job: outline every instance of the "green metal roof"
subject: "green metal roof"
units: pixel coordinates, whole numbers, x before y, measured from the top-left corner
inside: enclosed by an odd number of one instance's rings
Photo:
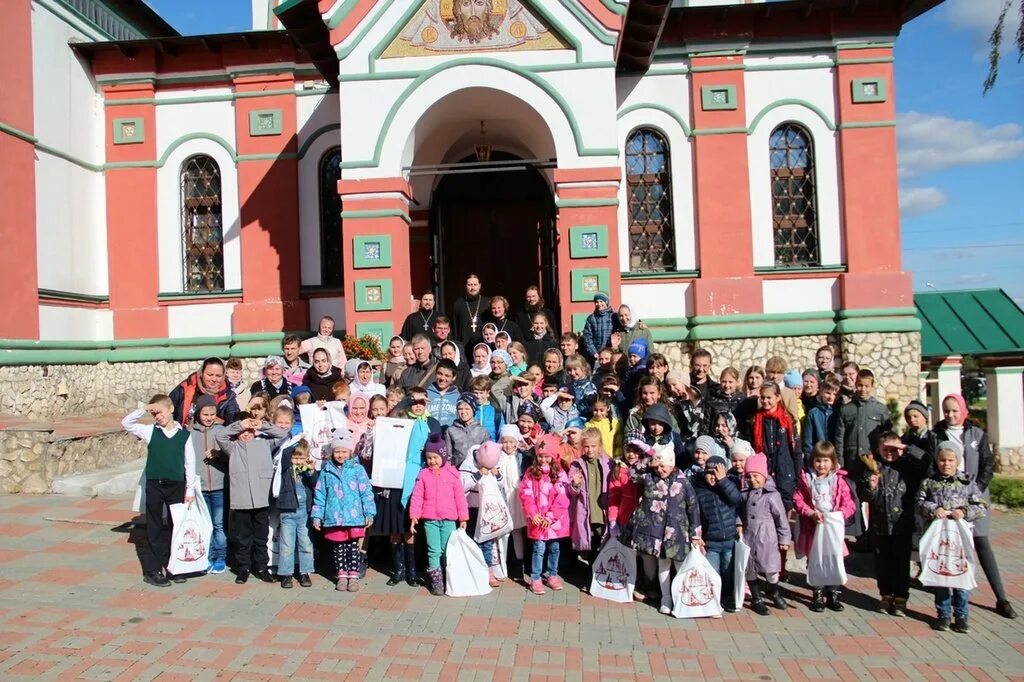
[[[953,355],[991,355],[1024,354],[1024,311],[1001,289],[942,291],[914,293],[914,301],[921,324],[922,357],[945,357]]]

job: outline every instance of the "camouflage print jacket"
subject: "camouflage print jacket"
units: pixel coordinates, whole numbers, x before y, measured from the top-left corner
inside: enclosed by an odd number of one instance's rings
[[[946,477],[938,473],[923,481],[918,492],[916,508],[921,528],[925,528],[934,517],[935,511],[940,507],[946,511],[963,510],[965,521],[972,522],[986,516],[986,504],[976,483],[962,474]]]

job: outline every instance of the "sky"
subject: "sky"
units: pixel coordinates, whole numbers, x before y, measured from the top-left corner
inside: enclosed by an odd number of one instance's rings
[[[1007,45],[996,87],[983,97],[981,88],[987,73],[987,39],[1004,0],[947,0],[944,4],[905,26],[896,43],[896,94],[902,236],[904,269],[913,272],[915,290],[1001,288],[1024,306],[1024,64],[1019,63],[1008,42],[1017,30],[1014,11],[1004,33]],[[245,30],[251,26],[250,0],[148,0],[151,6],[184,35]]]

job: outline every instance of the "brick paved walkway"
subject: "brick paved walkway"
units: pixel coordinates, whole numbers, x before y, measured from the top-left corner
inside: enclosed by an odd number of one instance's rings
[[[10,496],[0,500],[0,678],[77,679],[523,679],[701,679],[766,680],[843,679],[1024,679],[1024,619],[1010,622],[993,614],[987,585],[972,594],[972,634],[932,633],[926,621],[933,613],[929,594],[914,592],[911,618],[899,620],[870,612],[875,584],[868,578],[853,577],[848,588],[850,606],[841,614],[812,614],[806,607],[807,590],[792,590],[801,605],[760,619],[748,610],[719,620],[677,621],[643,605],[617,606],[588,597],[572,587],[537,598],[513,582],[480,599],[431,598],[423,588],[386,588],[383,577],[371,570],[367,586],[360,594],[335,593],[327,580],[315,576],[313,588],[286,590],[256,581],[236,586],[230,574],[203,577],[164,589],[143,585],[129,534],[119,525],[131,519],[130,500]],[[1024,514],[997,517],[995,543],[1010,594],[1024,612]]]

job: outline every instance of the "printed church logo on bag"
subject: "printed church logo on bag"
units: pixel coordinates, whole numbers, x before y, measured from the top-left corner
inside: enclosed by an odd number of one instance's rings
[[[961,576],[968,572],[969,566],[962,542],[958,536],[952,536],[943,529],[943,533],[937,548],[930,551],[927,560],[928,569],[938,575],[952,577]]]
[[[175,548],[175,558],[180,561],[187,562],[194,562],[199,560],[206,555],[206,548],[202,537],[196,528],[189,526],[185,531],[180,541]]]
[[[492,499],[483,501],[483,507],[480,514],[481,533],[495,533],[501,530],[510,524],[511,520],[507,507]]]
[[[696,569],[690,569],[684,576],[680,586],[679,601],[683,605],[689,607],[698,607],[706,605],[717,599],[714,585],[710,580],[706,572]]]
[[[615,552],[598,562],[594,569],[594,578],[605,588],[611,590],[626,590],[629,574],[625,560],[621,552]]]

